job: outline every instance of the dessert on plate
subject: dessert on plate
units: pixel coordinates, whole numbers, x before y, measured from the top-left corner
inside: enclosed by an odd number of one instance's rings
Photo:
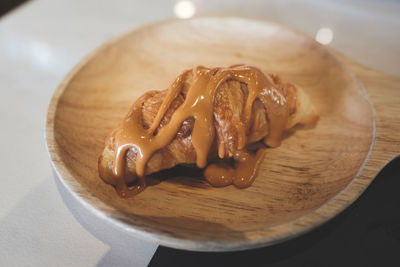
[[[145,92],[132,106],[120,125],[106,138],[105,148],[98,162],[100,176],[105,182],[114,186],[121,197],[129,197],[142,191],[146,185],[146,175],[174,167],[179,164],[196,164],[198,168],[204,168],[204,177],[212,186],[226,186],[232,184],[241,189],[250,186],[256,177],[258,168],[264,157],[267,147],[276,147],[280,145],[283,132],[298,124],[308,125],[316,123],[319,118],[318,112],[309,98],[301,88],[282,80],[276,74],[265,74],[258,68],[246,65],[235,65],[227,68],[208,68],[201,66],[182,72],[166,90]]]

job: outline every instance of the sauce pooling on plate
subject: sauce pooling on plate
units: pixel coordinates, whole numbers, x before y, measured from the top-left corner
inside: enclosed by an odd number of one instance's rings
[[[142,102],[139,98],[132,107],[120,126],[114,132],[115,156],[112,168],[112,179],[105,181],[115,186],[120,196],[125,197],[136,194],[143,190],[146,184],[145,175],[146,164],[155,152],[167,146],[176,136],[184,121],[189,118],[193,118],[194,124],[191,133],[191,141],[196,153],[196,165],[200,168],[205,168],[204,175],[212,186],[225,186],[233,183],[236,187],[243,188],[250,186],[256,177],[258,168],[265,154],[265,148],[261,148],[255,153],[247,152],[246,147],[249,143],[248,137],[257,120],[252,119],[253,103],[258,99],[264,107],[267,115],[268,123],[268,133],[262,142],[271,147],[276,147],[280,145],[282,132],[285,130],[290,113],[285,95],[285,88],[274,83],[273,76],[267,76],[257,68],[244,65],[236,65],[228,68],[208,68],[199,66],[193,70],[192,81],[183,102],[174,112],[168,123],[159,128],[162,120],[174,99],[180,94],[187,76],[191,70],[183,71],[168,89],[165,97],[150,127],[144,128],[142,122]],[[214,97],[220,85],[229,80],[235,80],[247,86],[247,96],[241,118],[242,122],[238,131],[238,141],[236,153],[228,156],[234,159],[235,163],[230,165],[220,162],[208,164],[208,158],[213,145],[215,146],[216,131],[213,114]],[[125,176],[126,154],[129,149],[134,149],[136,153],[136,173],[138,181],[135,186],[127,186]],[[225,153],[223,144],[217,146],[219,158],[224,158]]]

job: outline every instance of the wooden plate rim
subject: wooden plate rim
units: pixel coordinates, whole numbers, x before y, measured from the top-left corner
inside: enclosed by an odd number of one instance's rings
[[[93,214],[142,240],[151,242],[170,247],[187,250],[200,251],[234,251],[255,248],[275,244],[292,238],[307,232],[331,219],[353,203],[365,190],[374,178],[374,176],[362,179],[362,188],[354,186],[354,182],[358,179],[369,159],[375,142],[376,134],[375,109],[367,91],[362,84],[346,64],[339,58],[334,55],[335,51],[321,47],[340,62],[358,83],[362,91],[367,98],[373,113],[373,133],[369,151],[362,165],[355,176],[347,186],[331,199],[318,208],[298,218],[280,225],[269,228],[282,228],[291,230],[278,233],[270,234],[270,232],[256,240],[244,240],[235,242],[207,240],[202,241],[183,239],[157,229],[147,227],[143,225],[125,222],[119,219],[109,216],[109,212],[116,211],[115,209],[97,198],[79,184],[75,179],[73,175],[64,164],[58,153],[57,143],[54,134],[54,120],[59,100],[68,84],[77,72],[90,60],[107,47],[133,33],[148,27],[152,27],[172,22],[179,19],[166,19],[139,27],[113,38],[94,50],[81,60],[66,76],[56,89],[49,104],[46,120],[45,138],[51,163],[57,177],[69,192],[86,208]],[[234,19],[254,21],[268,25],[272,25],[295,33],[315,42],[313,38],[302,32],[283,25],[265,20],[248,17],[232,16],[196,16],[193,20],[210,18],[215,19]],[[85,192],[84,195],[78,192]]]

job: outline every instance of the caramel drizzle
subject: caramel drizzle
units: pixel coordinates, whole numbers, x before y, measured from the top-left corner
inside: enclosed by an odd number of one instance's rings
[[[207,68],[199,66],[193,70],[193,81],[187,93],[186,98],[174,113],[167,124],[159,128],[160,123],[171,103],[181,92],[187,75],[191,70],[186,71],[179,75],[169,88],[166,96],[150,128],[145,129],[142,124],[142,99],[137,100],[126,117],[114,134],[116,151],[113,166],[113,175],[116,180],[116,184],[123,182],[127,151],[133,147],[136,151],[136,173],[141,181],[141,185],[145,186],[144,175],[147,162],[156,151],[166,146],[174,139],[182,124],[188,117],[193,117],[195,121],[191,136],[191,140],[196,153],[196,163],[199,168],[206,167],[208,154],[215,137],[215,132],[213,118],[213,99],[219,86],[228,80],[232,79],[247,84],[248,94],[243,113],[243,128],[240,132],[238,140],[238,150],[243,150],[247,144],[246,137],[250,126],[253,102],[258,99],[262,102],[267,112],[269,123],[269,135],[264,138],[264,143],[272,147],[280,146],[280,137],[285,128],[289,114],[283,89],[276,86],[270,77],[265,75],[257,68],[243,65],[226,68]],[[224,146],[220,143],[218,147],[218,155],[223,158],[224,152]],[[135,191],[143,190],[139,187]],[[157,135],[153,133],[158,129]]]
[[[208,165],[204,172],[204,176],[208,182],[212,185],[216,187],[222,187],[227,186],[233,184],[239,188],[245,188],[250,186],[254,181],[258,173],[258,170],[266,152],[266,148],[260,148],[255,154],[251,154],[245,151],[237,151],[234,156],[235,162],[234,167],[233,167],[226,163],[218,162]]]

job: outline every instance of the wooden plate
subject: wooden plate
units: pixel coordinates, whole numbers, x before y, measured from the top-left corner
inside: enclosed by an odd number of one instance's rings
[[[302,34],[269,22],[233,17],[205,17],[188,20],[171,20],[146,26],[126,34],[103,45],[75,67],[56,90],[49,107],[47,121],[47,142],[54,167],[63,184],[91,211],[110,222],[142,239],[181,249],[204,251],[224,251],[245,249],[267,245],[290,238],[316,227],[334,216],[352,203],[365,189],[382,166],[400,150],[399,143],[399,79],[364,68],[329,50]],[[285,139],[281,147],[269,150],[254,185],[242,191],[234,187],[213,188],[202,180],[179,175],[148,187],[144,192],[130,199],[119,199],[114,189],[100,180],[97,170],[97,159],[104,146],[104,139],[119,123],[135,99],[146,91],[156,89],[165,89],[182,70],[200,65],[211,66],[227,66],[240,63],[251,64],[267,72],[273,72],[301,86],[312,98],[321,112],[321,119],[316,127],[311,129],[299,128]],[[375,103],[376,116],[367,92],[352,71],[352,69],[365,84]]]

